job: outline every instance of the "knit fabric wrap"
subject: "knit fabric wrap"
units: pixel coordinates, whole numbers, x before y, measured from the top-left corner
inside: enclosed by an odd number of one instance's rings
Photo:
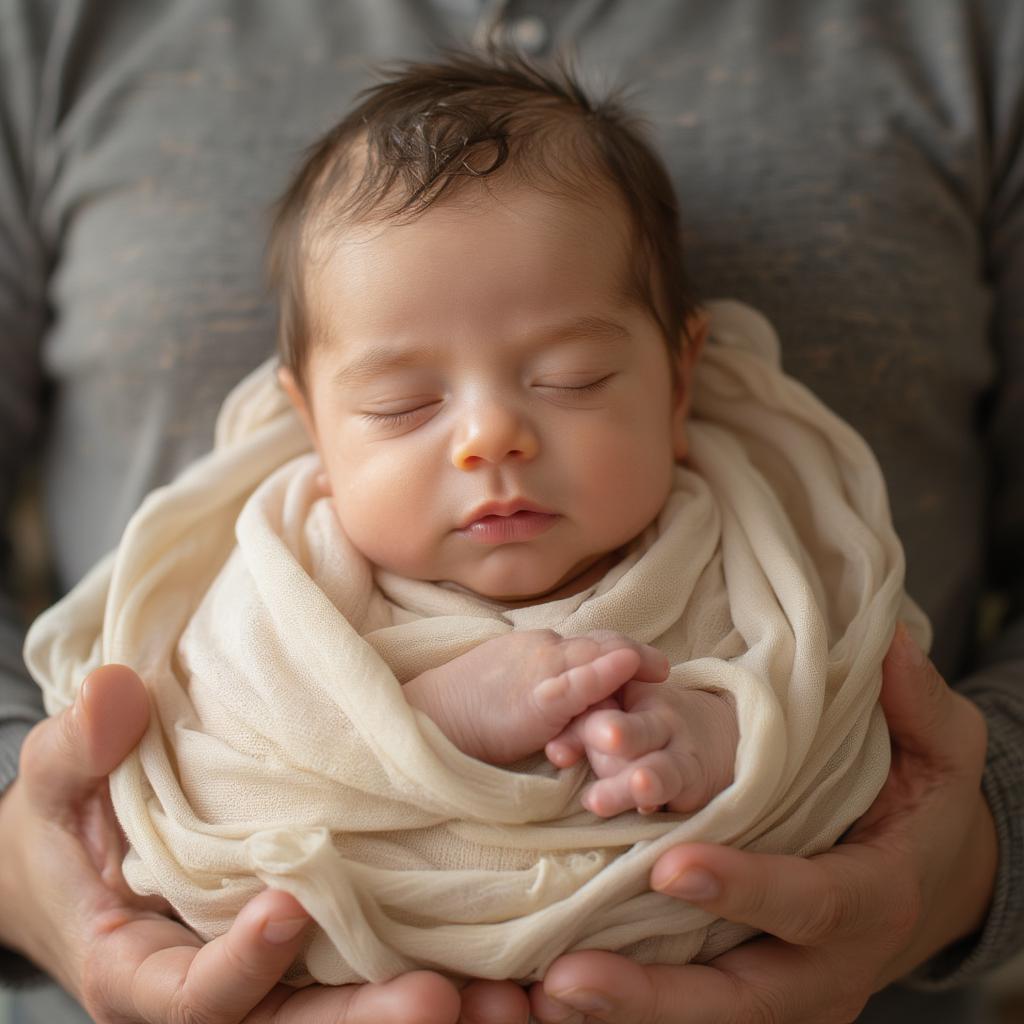
[[[745,938],[748,932],[647,888],[656,857],[681,841],[712,841],[762,851],[810,854],[827,848],[869,806],[887,776],[890,744],[878,702],[882,661],[899,617],[927,647],[928,624],[903,591],[904,565],[879,468],[862,439],[781,370],[777,338],[760,314],[733,302],[712,304],[712,338],[695,376],[689,457],[658,520],[604,579],[583,594],[511,611],[464,592],[377,571],[349,544],[315,482],[319,466],[267,363],[243,381],[224,402],[213,452],[148,497],[130,522],[119,547],[31,628],[25,657],[52,714],[71,703],[86,673],[106,661],[130,664],[149,686],[154,712],[146,737],[110,779],[113,803],[131,845],[124,872],[135,891],[163,895],[204,939],[224,932],[246,901],[266,885],[291,892],[317,922],[291,980],[381,981],[418,966],[474,977],[533,979],[566,950],[618,949],[646,962],[706,959]],[[735,701],[740,731],[733,784],[695,815],[627,813],[601,821],[579,805],[587,767],[556,771],[540,754],[504,769],[468,758],[402,696],[402,682],[509,630],[547,628],[565,636],[610,628],[661,648],[672,664],[669,686],[729,692]]]

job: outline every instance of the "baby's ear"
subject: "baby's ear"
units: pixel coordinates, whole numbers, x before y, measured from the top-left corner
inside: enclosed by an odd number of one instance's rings
[[[321,457],[321,464],[323,464],[323,458],[320,449],[311,406],[303,390],[292,371],[288,368],[281,366],[277,371],[277,379],[300,418],[313,446]],[[332,489],[327,471],[320,471],[316,477],[316,483],[319,490],[326,496],[332,494]]]
[[[677,461],[684,460],[689,448],[687,426],[691,405],[694,370],[706,342],[709,329],[708,315],[702,308],[688,315],[681,338],[678,352],[674,355],[676,378],[672,427],[674,455]]]
[[[301,386],[293,373],[289,368],[282,366],[277,369],[277,377],[279,384],[299,416],[313,445],[319,451],[317,434],[310,404]]]

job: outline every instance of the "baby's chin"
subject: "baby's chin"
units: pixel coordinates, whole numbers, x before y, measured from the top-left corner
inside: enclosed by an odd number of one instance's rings
[[[471,574],[464,578],[439,581],[454,585],[487,600],[509,607],[521,607],[553,601],[578,594],[597,583],[619,560],[619,554],[615,553],[597,555],[571,567],[556,578],[549,574],[522,574],[522,578],[510,580],[511,572],[503,572],[500,579],[491,580],[483,573]]]

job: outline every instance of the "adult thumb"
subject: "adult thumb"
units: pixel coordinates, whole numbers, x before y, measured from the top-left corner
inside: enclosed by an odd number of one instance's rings
[[[883,677],[880,700],[892,738],[897,746],[908,753],[931,754],[947,740],[956,740],[950,734],[955,728],[958,703],[955,693],[948,686],[925,653],[916,643],[903,623],[898,623],[892,642],[883,662]]]
[[[138,743],[147,728],[150,713],[149,700],[143,683],[134,671],[124,665],[105,665],[93,671],[85,680],[73,705],[58,715],[39,724],[25,740],[20,769],[22,780],[39,808],[56,816],[95,790]]]

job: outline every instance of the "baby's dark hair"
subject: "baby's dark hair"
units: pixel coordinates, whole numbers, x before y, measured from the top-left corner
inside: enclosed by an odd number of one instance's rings
[[[279,298],[279,348],[282,363],[304,387],[304,366],[318,333],[307,306],[305,284],[309,268],[351,224],[410,222],[434,205],[498,174],[547,193],[583,201],[601,191],[624,203],[633,233],[627,288],[655,317],[671,351],[683,344],[688,317],[695,307],[686,283],[677,201],[664,164],[645,140],[640,123],[625,110],[618,94],[591,100],[564,63],[547,70],[513,53],[451,53],[436,61],[402,65],[359,94],[356,107],[309,150],[302,165],[276,206],[269,246],[269,273]]]

